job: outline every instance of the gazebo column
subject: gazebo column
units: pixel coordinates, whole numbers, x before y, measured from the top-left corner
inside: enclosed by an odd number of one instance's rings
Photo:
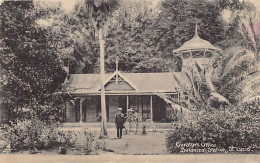
[[[153,99],[151,94],[150,99],[150,110],[151,122],[153,122],[153,104],[152,106],[153,100],[152,102]]]
[[[82,104],[84,99],[82,98],[80,98],[80,118],[79,123],[82,123],[83,115],[82,108]]]

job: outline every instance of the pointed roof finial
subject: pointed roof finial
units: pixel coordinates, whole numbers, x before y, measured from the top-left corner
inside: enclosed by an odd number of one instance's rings
[[[198,24],[196,22],[195,32],[195,36],[198,36]]]

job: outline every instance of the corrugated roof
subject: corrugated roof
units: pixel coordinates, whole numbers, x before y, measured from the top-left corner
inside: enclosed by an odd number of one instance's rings
[[[172,73],[124,73],[125,76],[131,81],[142,91],[147,91],[166,92],[176,92],[176,89],[174,88],[179,86],[177,82],[174,80],[173,75]]]
[[[174,76],[180,81],[182,82],[186,82],[188,81],[186,76],[181,72],[156,73],[122,73],[118,71],[118,73],[116,72],[112,74],[105,74],[105,80],[106,82],[110,81],[111,77],[112,79],[116,73],[120,76],[128,83],[135,88],[135,91],[142,92],[176,92],[176,88],[180,88],[180,87]],[[67,86],[67,90],[72,92],[70,93],[77,93],[81,94],[88,93],[95,93],[99,92],[100,86],[100,75],[98,74],[70,74],[70,78],[65,81]]]

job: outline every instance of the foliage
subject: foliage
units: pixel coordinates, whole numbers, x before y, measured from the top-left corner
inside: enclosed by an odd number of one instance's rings
[[[96,150],[96,147],[94,143],[95,141],[95,135],[91,132],[87,130],[84,131],[86,145],[85,148],[85,154],[87,154],[87,155]]]
[[[133,131],[134,128],[135,130],[135,134],[137,134],[139,125],[139,123],[141,123],[140,117],[139,113],[132,109],[128,109],[127,112],[126,119],[126,123],[124,125],[127,129],[128,130],[130,131],[128,132]]]
[[[95,132],[90,131],[87,129],[83,130],[85,131],[63,131],[59,132],[60,139],[59,142],[61,142],[60,148],[61,146],[60,152],[61,154],[65,154],[69,151],[67,150],[76,150],[80,152],[82,152],[82,154],[87,154],[85,155],[93,154],[96,150],[105,148],[103,143],[103,147],[102,144],[102,143],[97,140],[97,137]]]
[[[157,41],[157,48],[163,53],[170,55],[172,54],[172,50],[176,49],[182,45],[186,41],[187,41],[193,37],[195,29],[195,24],[197,23],[199,27],[198,33],[203,39],[207,40],[213,44],[225,38],[223,27],[224,25],[221,19],[219,19],[221,11],[221,8],[215,3],[203,0],[167,0],[162,2],[161,7],[161,11],[160,15],[158,19],[158,28],[155,34],[155,38]]]
[[[259,70],[257,67],[257,61],[256,56],[257,54],[251,51],[241,47],[231,47],[222,52],[222,60],[219,60],[218,66],[213,77],[213,81],[217,82],[216,86],[216,90],[229,100],[231,103],[238,104],[242,104],[247,102],[251,103],[249,99],[253,99],[258,96],[259,92]]]
[[[53,123],[40,121],[38,118],[34,118],[29,120],[28,119],[24,120],[23,121],[19,120],[14,124],[6,129],[8,133],[6,134],[7,142],[11,144],[11,148],[15,150],[35,150],[46,149],[55,147],[59,145],[58,138],[57,140],[58,136],[57,124]]]
[[[259,12],[256,11],[256,8],[254,4],[253,4],[249,1],[244,1],[234,0],[232,1],[218,0],[219,2],[220,8],[222,8],[222,19],[224,20],[225,28],[224,28],[226,36],[227,36],[225,40],[221,41],[218,43],[226,48],[232,46],[242,46],[254,52],[254,53],[259,55],[259,49],[260,45],[259,42],[259,32],[256,31],[259,27],[258,23],[260,17]]]
[[[58,142],[62,143],[60,144],[61,148],[61,154],[63,154],[62,151],[64,149],[66,149],[67,152],[67,149],[71,148],[75,148],[77,139],[77,134],[73,131],[59,131],[58,133],[59,137],[58,138]]]
[[[30,1],[23,2],[19,1],[6,1],[1,5],[2,15],[5,18],[0,29],[4,32],[1,41],[1,47],[3,47],[3,52],[1,49],[1,88],[0,92],[1,96],[1,109],[5,116],[6,114],[5,122],[7,122],[11,119],[16,119],[18,116],[18,111],[27,108],[33,109],[44,105],[53,106],[56,98],[51,94],[60,88],[62,82],[64,81],[65,73],[62,62],[59,58],[57,51],[53,46],[51,39],[52,37],[47,30],[36,27],[35,22],[39,15],[35,12],[33,3]]]
[[[146,128],[147,128],[146,124],[142,124],[142,135],[146,135],[147,133]]]
[[[83,129],[85,130],[75,131],[64,131],[60,132],[64,135],[62,143],[63,142],[61,150],[65,149],[65,151],[71,150],[69,151],[76,151],[80,153],[80,154],[91,155],[89,154],[94,154],[98,151],[96,150],[105,150],[105,143],[99,140],[96,132],[88,130],[89,129]]]
[[[260,134],[259,125],[259,103],[255,103],[250,105],[246,105],[236,108],[226,108],[212,109],[208,108],[199,112],[197,116],[189,120],[182,121],[177,123],[175,127],[168,132],[166,136],[166,142],[167,150],[172,153],[180,153],[181,147],[177,146],[176,143],[182,144],[187,143],[205,143],[216,144],[216,148],[224,148],[228,150],[230,146],[245,148],[256,146],[259,146],[260,142],[259,138]]]
[[[77,150],[83,154],[92,154],[96,151],[100,149],[105,149],[105,144],[98,141],[97,134],[94,132],[88,130],[76,131],[67,131],[58,129],[58,124],[50,121],[42,121],[36,117],[32,119],[17,120],[17,123],[11,126],[5,127],[5,139],[7,144],[10,144],[13,151],[18,151],[31,150],[32,152],[36,152],[39,150],[60,149],[60,154],[65,154],[69,151]]]
[[[215,53],[213,57],[210,60],[207,66],[204,67],[195,62],[192,66],[187,66],[181,71],[185,73],[189,80],[187,81],[191,86],[191,88],[186,87],[187,83],[181,83],[175,75],[174,77],[180,86],[184,93],[181,95],[181,99],[184,99],[188,96],[190,100],[184,100],[184,104],[183,107],[186,108],[190,105],[195,108],[199,110],[208,106],[209,107],[219,108],[220,106],[227,105],[240,105],[246,103],[251,103],[259,100],[259,70],[257,67],[257,61],[255,53],[243,47],[239,46],[231,47],[224,50],[220,53]],[[164,97],[177,105],[181,103],[169,97]]]

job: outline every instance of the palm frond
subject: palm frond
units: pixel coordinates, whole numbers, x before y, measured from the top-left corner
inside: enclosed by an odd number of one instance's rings
[[[159,93],[155,94],[162,99],[168,104],[172,106],[172,108],[177,109],[175,110],[181,111],[181,109],[183,109],[187,111],[188,111],[190,110],[186,107],[187,105],[186,103],[186,106],[181,103],[177,100],[174,99],[168,95],[163,94]]]
[[[258,71],[257,70],[256,64],[250,64],[247,69],[246,71],[243,71],[237,74],[237,76],[235,77],[229,78],[225,83],[227,84],[223,85],[224,90],[227,87],[229,87],[233,85],[236,85],[242,81],[247,79],[249,75],[254,73]]]
[[[199,100],[201,100],[200,94],[199,93],[195,85],[192,74],[191,72],[185,72],[186,77],[190,80],[192,87],[192,89],[196,98]]]
[[[215,101],[221,104],[226,104],[231,105],[231,104],[227,98],[216,92],[212,92],[210,98],[208,99],[208,103],[211,107],[212,105],[211,106],[212,101]]]
[[[246,94],[249,90],[250,91],[256,92],[260,90],[256,89],[259,87],[260,83],[260,76],[258,77],[257,77],[252,80],[248,81],[246,85],[242,88],[242,93]]]
[[[183,89],[183,85],[181,81],[177,78],[175,74],[174,73],[173,77],[180,87]]]
[[[256,70],[256,66],[255,62],[256,62],[255,54],[251,53],[248,53],[242,56],[241,56],[231,64],[228,71],[225,76],[222,76],[222,86],[224,89],[230,85],[232,85],[235,81],[239,81],[244,79],[249,74],[255,71]]]
[[[251,78],[248,78],[240,83],[234,88],[233,92],[235,92],[236,90],[236,92],[235,96],[234,96],[237,101],[239,101],[246,97],[247,96],[252,95],[259,92],[260,91],[259,86],[260,88],[260,76],[253,75],[255,76]]]
[[[197,81],[202,82],[205,80],[204,73],[205,70],[200,66],[202,65],[199,65],[196,61],[195,64],[196,69],[195,70],[197,74],[198,72],[199,76],[198,75],[194,77],[200,80]]]
[[[119,1],[117,0],[85,0],[85,4],[88,16],[88,17],[95,18],[95,21],[100,22],[97,24],[98,26],[101,25],[99,23],[107,20],[107,19],[117,7],[119,5]]]
[[[233,56],[226,62],[228,63],[224,63],[226,64],[222,66],[224,66],[223,69],[222,74],[222,78],[227,75],[230,71],[231,68],[234,67],[234,64],[237,59],[242,56],[246,54],[246,50],[244,48],[240,48],[236,50],[234,48],[234,51],[230,51],[230,53],[229,54]]]
[[[240,101],[242,102],[238,103],[241,105],[242,104],[246,104],[244,103],[249,104],[255,102],[259,102],[260,100],[260,95],[256,96],[250,97],[247,97]]]
[[[205,78],[206,84],[208,88],[211,92],[215,92],[216,91],[214,85],[212,83],[212,79],[211,81],[213,74],[213,66],[212,65],[208,65],[205,69]]]

